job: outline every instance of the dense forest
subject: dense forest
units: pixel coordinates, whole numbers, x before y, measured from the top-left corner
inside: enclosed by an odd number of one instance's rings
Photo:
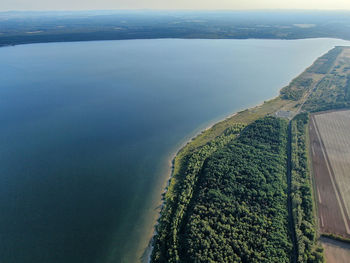
[[[182,262],[290,262],[290,258],[292,246],[288,231],[288,218],[286,196],[286,159],[287,125],[285,120],[268,117],[257,121],[247,127],[236,141],[227,145],[208,158],[203,168],[199,183],[193,198],[193,205],[189,208],[186,219],[183,223],[180,239],[181,258]]]
[[[175,160],[175,168],[171,181],[163,199],[164,203],[159,221],[156,228],[157,234],[154,239],[152,260],[155,262],[177,262],[179,258],[178,251],[178,232],[182,221],[193,194],[193,192],[204,162],[210,155],[230,142],[237,136],[244,126],[243,124],[236,124],[224,130],[224,133],[208,143],[198,148],[189,150],[185,147],[182,151],[179,152]]]
[[[198,163],[197,178],[190,188],[182,185],[184,193],[179,195],[180,203],[169,202],[169,195],[165,198],[166,203],[162,215],[170,215],[169,211],[178,210],[179,206],[185,208],[166,217],[162,216],[158,226],[158,234],[155,240],[155,246],[152,257],[152,262],[290,262],[291,258],[292,244],[288,227],[287,192],[286,165],[287,121],[271,117],[265,117],[254,122],[242,130],[239,136],[213,151],[205,160],[202,166]],[[186,172],[181,176],[188,177]]]

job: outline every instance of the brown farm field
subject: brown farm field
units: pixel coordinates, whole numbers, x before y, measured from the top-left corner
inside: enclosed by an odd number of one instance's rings
[[[349,238],[350,236],[350,155],[350,110],[334,111],[315,114],[311,116],[309,129],[313,172],[314,172],[316,202],[317,202],[319,221],[319,225],[321,233],[329,233]]]
[[[349,263],[350,261],[350,244],[342,242],[337,241],[332,239],[322,237],[320,240],[323,248],[324,248],[324,253],[326,262],[329,263]]]

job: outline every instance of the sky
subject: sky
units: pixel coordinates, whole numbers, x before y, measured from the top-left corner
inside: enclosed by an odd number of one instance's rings
[[[65,10],[116,9],[203,9],[216,10],[225,9],[229,10],[264,9],[323,9],[350,10],[350,0],[1,0],[0,5],[0,10],[4,11],[9,10]]]

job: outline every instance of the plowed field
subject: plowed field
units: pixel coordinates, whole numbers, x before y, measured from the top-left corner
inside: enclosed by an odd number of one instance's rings
[[[325,258],[327,263],[349,263],[350,259],[350,244],[349,244],[326,238],[321,238],[321,242],[324,249]]]
[[[316,186],[315,192],[317,197],[320,232],[327,233],[332,233],[346,237],[350,237],[350,149],[350,111],[335,111],[312,115],[310,123],[310,140],[311,146],[312,164]]]

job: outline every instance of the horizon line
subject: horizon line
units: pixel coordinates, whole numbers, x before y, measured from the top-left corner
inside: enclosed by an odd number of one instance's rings
[[[253,12],[262,12],[266,11],[271,12],[282,11],[294,11],[298,12],[302,11],[313,12],[320,12],[324,11],[333,12],[349,12],[350,9],[318,9],[296,8],[291,9],[285,8],[277,8],[273,9],[269,8],[247,9],[196,9],[188,8],[180,9],[146,8],[115,8],[110,9],[32,9],[34,10],[28,9],[12,9],[0,10],[0,13],[9,12],[87,12],[110,11],[132,11],[134,12],[141,11],[145,12],[150,11],[155,11],[159,12],[163,11],[172,12],[187,12],[191,11],[198,12]]]

